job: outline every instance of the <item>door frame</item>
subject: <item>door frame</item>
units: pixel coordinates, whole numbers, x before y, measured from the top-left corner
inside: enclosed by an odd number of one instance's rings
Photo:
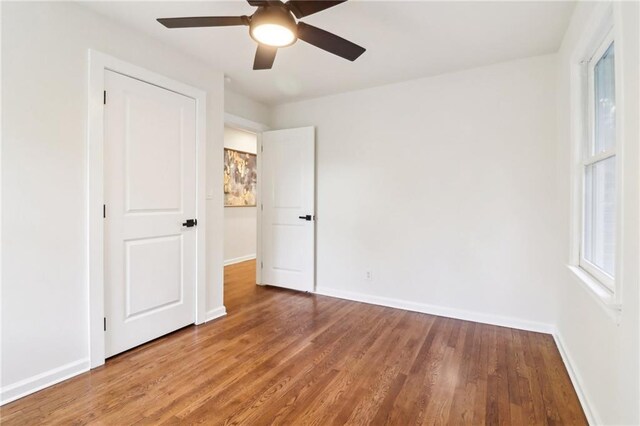
[[[193,98],[196,103],[196,207],[198,222],[196,229],[196,282],[195,325],[205,322],[206,309],[205,305],[206,297],[206,175],[206,92],[95,50],[88,49],[88,65],[87,170],[88,179],[86,212],[87,218],[88,304],[88,327],[90,367],[95,368],[105,363],[104,306],[104,223],[103,213],[104,195],[104,88],[104,73],[108,70]]]
[[[261,123],[255,122],[233,114],[225,113],[224,118],[224,126],[256,134],[257,139],[256,152],[257,178],[256,190],[257,194],[256,199],[256,215],[257,219],[256,230],[256,283],[262,286],[262,277],[260,265],[262,257],[261,234],[261,226],[262,218],[261,209],[262,201],[261,181],[262,165],[261,161],[262,143],[262,132],[270,130],[269,127]]]

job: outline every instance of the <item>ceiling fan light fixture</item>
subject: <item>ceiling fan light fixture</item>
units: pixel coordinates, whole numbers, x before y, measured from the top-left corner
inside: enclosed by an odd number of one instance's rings
[[[296,36],[294,32],[285,26],[273,23],[265,23],[251,27],[251,35],[254,40],[262,44],[275,47],[284,47],[293,44],[296,40]]]
[[[285,47],[294,43],[297,39],[297,24],[291,12],[283,5],[275,5],[259,7],[257,11],[250,17],[250,36],[258,43],[266,46],[275,47]]]

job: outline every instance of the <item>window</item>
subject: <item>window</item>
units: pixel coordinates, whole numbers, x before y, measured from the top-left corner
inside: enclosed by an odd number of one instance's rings
[[[615,72],[615,44],[611,31],[598,46],[589,60],[585,62],[586,72],[585,108],[584,108],[586,128],[584,133],[582,154],[582,227],[579,266],[612,291],[615,277],[616,218],[616,127]]]

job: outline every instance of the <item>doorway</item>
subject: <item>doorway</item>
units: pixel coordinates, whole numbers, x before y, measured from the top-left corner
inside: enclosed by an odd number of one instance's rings
[[[226,266],[256,259],[257,241],[257,151],[258,141],[257,134],[225,125],[224,132],[224,232],[224,265]]]
[[[256,260],[258,241],[257,229],[258,219],[258,134],[225,124],[224,132],[223,181],[224,213],[224,240],[223,244],[224,266],[224,297],[226,309],[232,311],[242,305],[249,295],[255,291],[256,277]]]
[[[255,284],[273,286],[308,292],[315,291],[315,128],[311,127],[277,130],[269,130],[256,123],[226,114],[224,140],[225,198],[224,273],[225,306],[230,299],[233,283],[238,277],[255,274]],[[244,167],[257,168],[255,175]],[[255,176],[256,182],[251,181],[250,176]],[[245,284],[247,279],[238,279]],[[255,195],[250,193],[255,187]]]

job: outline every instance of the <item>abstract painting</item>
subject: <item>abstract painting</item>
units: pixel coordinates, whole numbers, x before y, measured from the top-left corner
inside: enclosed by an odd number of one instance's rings
[[[257,159],[255,154],[224,148],[224,195],[225,207],[245,207],[256,206]]]

